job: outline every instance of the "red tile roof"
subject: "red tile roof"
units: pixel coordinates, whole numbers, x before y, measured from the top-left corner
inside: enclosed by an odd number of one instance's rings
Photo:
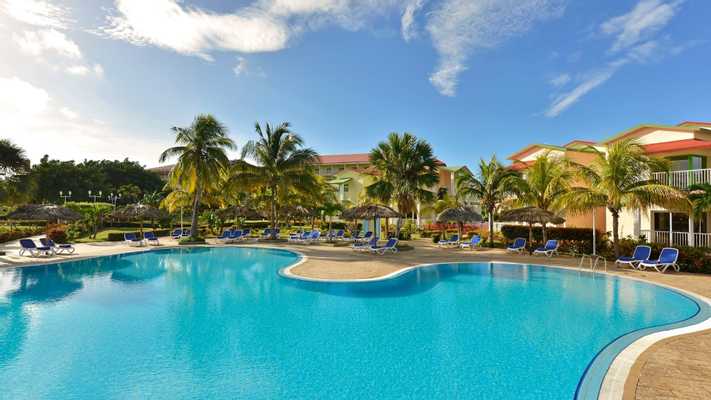
[[[351,154],[329,155],[323,155],[319,156],[318,164],[347,164],[352,163],[356,164],[369,163],[369,153],[358,153],[356,154]]]
[[[688,150],[706,148],[711,148],[711,142],[695,139],[682,140],[645,145],[646,153],[653,154],[667,152]]]
[[[696,126],[711,127],[711,122],[688,121],[687,121],[685,121],[681,123],[677,126],[683,126],[681,127],[688,126]]]

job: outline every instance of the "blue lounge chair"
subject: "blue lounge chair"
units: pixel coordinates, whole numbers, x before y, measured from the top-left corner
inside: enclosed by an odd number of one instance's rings
[[[481,243],[481,236],[477,235],[473,235],[470,242],[461,243],[460,246],[462,248],[469,248],[473,250],[479,247]]]
[[[398,252],[397,246],[398,242],[398,238],[390,238],[385,245],[381,246],[371,246],[368,250],[372,253],[382,255],[389,251],[394,253]]]
[[[445,239],[438,242],[438,246],[441,247],[459,246],[460,242],[458,234],[454,234],[449,240]]]
[[[266,239],[270,238],[272,233],[272,229],[268,228],[265,228],[260,236],[260,238],[265,239]]]
[[[639,269],[644,270],[648,267],[654,268],[657,272],[664,273],[669,267],[673,267],[674,270],[678,272],[680,271],[680,267],[676,263],[678,259],[679,250],[675,248],[663,248],[660,253],[658,260],[646,260],[639,263]]]
[[[221,243],[223,243],[227,241],[229,237],[230,230],[224,230],[220,235],[216,237],[216,240]]]
[[[357,242],[355,243],[351,246],[352,250],[357,251],[369,251],[371,247],[376,247],[378,243],[378,238],[376,237],[372,237],[369,241],[365,242]]]
[[[191,236],[191,229],[184,229],[181,236],[183,237],[187,237]]]
[[[636,246],[632,256],[622,256],[618,258],[615,262],[618,266],[623,265],[629,265],[634,269],[638,269],[638,264],[649,259],[652,250],[650,246],[642,245]]]
[[[328,239],[329,240],[331,241],[344,240],[345,234],[345,232],[342,228],[341,230],[329,232]]]
[[[138,236],[134,233],[124,233],[124,241],[128,243],[131,246],[141,247],[145,245],[145,243],[143,239],[136,237]]]
[[[51,248],[54,254],[72,254],[75,252],[75,248],[70,244],[56,244],[52,239],[46,238],[40,238],[39,240],[43,247],[47,247]]]
[[[355,240],[355,242],[360,243],[366,243],[370,242],[373,238],[373,232],[371,231],[367,231],[364,235],[364,236]]]
[[[157,246],[161,245],[158,238],[153,231],[149,231],[144,233],[144,238],[147,243],[151,245]]]
[[[534,250],[533,255],[540,255],[538,254],[544,255],[548,257],[551,257],[558,254],[559,243],[558,240],[551,239],[546,242],[545,246],[538,248]]]
[[[525,251],[526,243],[526,239],[524,238],[516,238],[511,246],[507,247],[507,251],[510,252],[521,253]]]
[[[297,232],[293,232],[289,234],[289,238],[287,240],[290,242],[300,238],[303,232],[300,230],[295,231]]]
[[[181,229],[176,229],[172,232],[171,237],[176,240],[177,240],[181,238],[182,236],[183,230]]]
[[[33,240],[29,239],[20,239],[20,246],[19,255],[21,256],[26,253],[33,257],[38,256],[50,256],[54,253],[51,247],[47,246],[37,246]]]
[[[360,238],[361,232],[359,231],[355,231],[357,232],[353,233],[351,237],[346,240],[353,241],[358,241]]]
[[[300,234],[298,234],[292,237],[290,237],[288,241],[293,243],[297,243],[306,241],[311,235],[311,231],[305,231]]]
[[[310,244],[316,243],[319,241],[321,234],[322,233],[318,230],[316,230],[311,233],[311,234],[305,241],[305,243]]]
[[[251,230],[248,228],[243,230],[242,229],[241,235],[239,238],[239,240],[245,240],[249,238],[251,234]]]
[[[227,237],[224,242],[227,243],[233,243],[238,241],[241,240],[244,233],[242,230],[229,231]]]

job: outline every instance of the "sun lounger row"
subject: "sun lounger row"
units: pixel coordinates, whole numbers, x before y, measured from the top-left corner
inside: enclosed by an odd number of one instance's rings
[[[50,256],[60,254],[71,254],[75,252],[75,248],[70,244],[57,244],[52,240],[48,238],[39,238],[41,245],[39,246],[31,239],[22,239],[19,241],[20,245],[19,255],[22,256],[26,254],[31,257],[44,256]]]
[[[367,252],[375,254],[383,255],[387,252],[397,253],[398,251],[397,246],[398,242],[398,238],[389,238],[385,245],[378,245],[378,241],[377,237],[373,237],[370,241],[366,242],[359,242],[355,243],[351,246],[354,251],[363,252]]]
[[[628,265],[634,269],[643,270],[649,267],[654,269],[658,272],[663,273],[670,267],[679,273],[680,269],[677,263],[679,253],[679,249],[667,247],[661,250],[659,257],[655,260],[650,259],[652,249],[650,246],[642,245],[637,245],[632,256],[622,256],[615,261],[618,266],[624,265]]]
[[[448,239],[440,240],[437,245],[443,248],[468,248],[473,250],[479,247],[481,243],[481,236],[477,235],[472,236],[471,240],[464,242],[460,241],[460,237],[457,233]]]

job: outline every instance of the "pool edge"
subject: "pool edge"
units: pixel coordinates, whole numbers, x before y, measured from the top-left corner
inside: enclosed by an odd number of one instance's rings
[[[641,355],[655,344],[663,340],[673,337],[711,330],[711,316],[702,321],[691,325],[668,329],[664,329],[642,336],[626,346],[617,354],[609,365],[601,383],[597,398],[606,400],[611,399],[623,399],[632,368]],[[677,292],[688,297],[700,307],[702,302],[711,308],[711,299],[693,292],[670,285],[651,281],[642,278],[627,276],[622,276],[604,271],[594,271],[578,267],[570,267],[559,265],[548,265],[519,263],[508,261],[478,261],[478,262],[489,263],[528,265],[598,274],[623,279],[628,279],[660,287]],[[280,275],[296,280],[327,283],[362,283],[383,281],[396,278],[417,268],[447,264],[460,264],[468,262],[456,261],[449,262],[444,261],[435,263],[426,263],[402,268],[393,272],[379,277],[355,279],[330,279],[305,277],[294,273],[291,270],[301,263],[286,267],[279,271]],[[617,338],[607,345],[611,344],[622,338]]]

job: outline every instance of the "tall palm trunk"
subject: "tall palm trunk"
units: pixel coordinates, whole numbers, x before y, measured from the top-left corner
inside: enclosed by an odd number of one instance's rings
[[[195,194],[192,208],[191,225],[191,240],[194,240],[198,238],[198,210],[200,202],[202,191],[200,187],[197,187]]]
[[[609,209],[612,215],[613,235],[613,244],[615,257],[616,259],[620,257],[619,242],[619,211],[613,209]]]
[[[547,236],[546,223],[543,223],[542,226],[542,237],[544,245],[547,241]]]
[[[489,232],[489,244],[492,249],[494,246],[494,222],[493,218],[494,208],[492,207],[493,208],[489,208],[488,212]]]

